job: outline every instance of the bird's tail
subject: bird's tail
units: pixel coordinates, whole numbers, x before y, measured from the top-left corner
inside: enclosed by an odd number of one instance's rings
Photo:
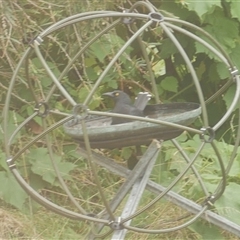
[[[133,105],[137,108],[142,111],[144,110],[148,102],[151,98],[151,94],[150,94],[147,92],[139,92],[139,93]]]

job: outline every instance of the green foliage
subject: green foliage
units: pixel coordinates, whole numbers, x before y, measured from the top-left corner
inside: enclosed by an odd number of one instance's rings
[[[203,17],[203,15],[209,13],[207,14],[213,13],[213,10],[217,7],[221,7],[221,0],[217,0],[215,1],[205,1],[201,2],[197,1],[186,1],[186,2],[188,5],[189,10],[192,10],[196,12],[199,16],[199,17]]]
[[[225,217],[235,223],[239,225],[240,225],[240,221],[239,217],[240,207],[239,194],[237,194],[239,191],[240,189],[239,182],[238,180],[238,184],[233,182],[229,183],[227,186],[225,191],[218,201],[216,201],[215,205],[217,209],[219,214]],[[239,173],[239,165],[238,167],[238,173]],[[238,174],[238,178],[239,178],[239,174]]]
[[[216,210],[219,214],[240,225],[239,218],[239,211],[240,207],[238,194],[234,194],[234,199],[233,194],[239,192],[240,174],[240,149],[239,149],[228,176],[226,189],[222,196],[215,203]],[[169,141],[163,144],[164,149],[159,158],[158,163],[153,173],[154,180],[166,186],[167,186],[183,171],[187,164],[185,160],[172,144]],[[210,144],[206,144],[193,165],[200,174],[207,189],[209,193],[214,193],[222,178],[222,174],[220,170],[218,159],[214,150]],[[184,178],[175,186],[175,190],[187,197],[196,201],[205,196],[196,177],[190,169],[184,176]],[[202,141],[198,136],[188,140],[182,136],[176,139],[181,143],[182,147],[189,157],[194,156]],[[225,169],[229,163],[229,160],[233,151],[233,146],[223,142],[215,142],[216,146],[223,161]]]
[[[0,180],[1,184],[0,197],[1,198],[7,203],[8,203],[21,210],[23,210],[24,205],[25,201],[28,197],[28,196],[26,193],[20,186],[16,181],[16,180],[11,172],[8,171],[8,172],[1,171],[0,174]]]
[[[53,169],[50,156],[47,153],[47,149],[43,148],[39,148],[37,149],[32,149],[28,155],[27,156],[29,159],[29,163],[32,164],[31,168],[32,172],[42,177],[43,180],[49,183],[54,186],[58,185],[60,184],[56,184],[57,178],[56,172]],[[66,176],[69,176],[69,172],[75,168],[74,164],[69,162],[65,162],[61,161],[61,157],[58,155],[54,154],[53,156],[55,164],[56,164],[59,172],[63,178],[66,178]]]
[[[204,240],[212,239],[216,239],[221,240],[228,239],[224,237],[218,228],[214,226],[210,226],[203,222],[198,220],[198,221],[195,222],[188,227],[190,229],[194,232],[198,234],[200,239],[206,239]]]

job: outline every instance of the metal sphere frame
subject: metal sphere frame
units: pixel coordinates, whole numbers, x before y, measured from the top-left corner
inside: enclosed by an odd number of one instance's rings
[[[195,25],[179,19],[165,16],[148,3],[139,1],[128,10],[123,12],[107,11],[99,11],[89,12],[73,15],[58,22],[49,27],[32,40],[17,66],[12,77],[7,94],[4,112],[5,147],[8,165],[16,179],[25,191],[40,204],[52,211],[75,220],[87,220],[98,224],[96,236],[101,236],[100,231],[104,225],[109,227],[109,233],[114,232],[114,237],[118,236],[123,239],[127,230],[153,234],[165,233],[181,229],[191,224],[197,219],[201,217],[239,236],[240,230],[239,226],[208,210],[222,195],[226,186],[226,177],[234,160],[240,140],[240,128],[238,128],[234,148],[228,166],[224,167],[222,158],[214,142],[214,134],[227,120],[235,108],[239,106],[240,87],[238,71],[227,54],[220,45],[211,35]],[[141,40],[142,33],[153,24],[161,28],[176,47],[187,65],[197,92],[202,114],[201,114],[203,126],[199,129],[163,121],[141,117],[125,116],[135,120],[155,123],[187,131],[199,135],[202,141],[194,156],[190,159],[177,141],[172,139],[172,143],[181,153],[187,164],[185,168],[167,188],[153,182],[149,178],[157,156],[161,149],[162,141],[153,141],[135,168],[131,171],[115,165],[105,158],[94,153],[91,148],[91,143],[88,138],[88,131],[85,121],[86,115],[107,116],[119,116],[113,113],[89,110],[87,106],[106,75],[118,59],[135,40],[139,42],[144,59],[146,63],[151,81],[153,93],[158,104],[159,102],[158,91],[146,50]],[[52,156],[51,144],[47,136],[50,132],[77,117],[81,124],[84,134],[86,150],[81,149],[80,153],[86,156],[98,186],[99,192],[106,210],[100,217],[87,212],[79,205],[65,183],[53,158],[52,163],[62,187],[76,208],[77,212],[64,208],[46,199],[28,185],[17,169],[15,161],[29,148],[42,138],[46,138],[48,153]],[[96,81],[85,100],[80,107],[62,85],[61,81],[77,58],[83,54],[97,39],[115,27],[118,24],[124,24],[134,30],[133,34],[112,59]],[[203,45],[223,62],[229,71],[229,79],[207,102],[211,102],[224,92],[230,85],[236,84],[236,91],[233,100],[229,108],[222,118],[213,126],[209,126],[209,121],[206,104],[198,77],[186,52],[174,35],[174,31],[183,34]],[[47,36],[56,31],[70,25],[84,21],[102,18],[111,18],[116,19],[80,49],[63,70],[60,76],[56,77],[44,59],[39,47]],[[20,124],[13,133],[8,134],[8,112],[10,108],[11,94],[18,78],[19,73],[24,65],[28,67],[28,61],[32,53],[36,54],[42,65],[54,84],[43,101],[37,100],[30,80],[28,79],[29,88],[35,97],[34,113]],[[130,226],[130,221],[164,197],[196,215],[179,226],[165,229],[147,229]],[[209,194],[199,174],[193,165],[199,154],[207,143],[211,145],[218,159],[222,177],[214,193]],[[190,168],[193,171],[207,198],[201,206],[175,193],[171,190]],[[100,183],[95,165],[96,163],[103,166],[120,175],[126,177],[126,181],[118,192],[113,202],[109,203],[106,199],[103,188]],[[26,126],[28,122],[36,116],[42,117],[44,131],[36,136],[20,150],[12,154],[11,147],[15,138],[22,128]],[[133,194],[139,193],[136,200],[138,203],[145,187],[157,194],[156,198],[140,210],[135,211],[137,205],[130,205],[134,197],[129,197],[130,203],[126,204],[125,212],[120,216],[115,216],[114,211],[132,187]],[[70,103],[74,107],[78,106],[81,111],[75,114],[59,113],[50,108],[48,103],[52,95],[57,89]],[[51,114],[62,115],[63,119],[47,128],[46,119]],[[212,45],[193,33],[174,24],[180,24],[186,28],[196,31],[210,41]],[[144,21],[142,25],[138,30],[133,24],[136,19]],[[148,10],[148,14],[137,13],[138,7],[144,7]],[[144,175],[141,174],[144,169],[146,170]],[[138,176],[142,177],[140,181]]]

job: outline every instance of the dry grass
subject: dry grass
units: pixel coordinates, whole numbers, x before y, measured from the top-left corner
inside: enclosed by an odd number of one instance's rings
[[[13,212],[8,211],[1,208],[0,209],[0,223],[1,221],[0,228],[0,239],[15,239],[13,238],[20,239],[26,237],[25,234],[25,230],[26,226],[25,225],[26,221],[23,221],[23,217],[21,219],[19,213]]]

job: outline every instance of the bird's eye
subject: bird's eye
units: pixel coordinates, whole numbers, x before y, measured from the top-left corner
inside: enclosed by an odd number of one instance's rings
[[[117,91],[115,94],[114,92],[115,97],[119,96],[119,93]]]

